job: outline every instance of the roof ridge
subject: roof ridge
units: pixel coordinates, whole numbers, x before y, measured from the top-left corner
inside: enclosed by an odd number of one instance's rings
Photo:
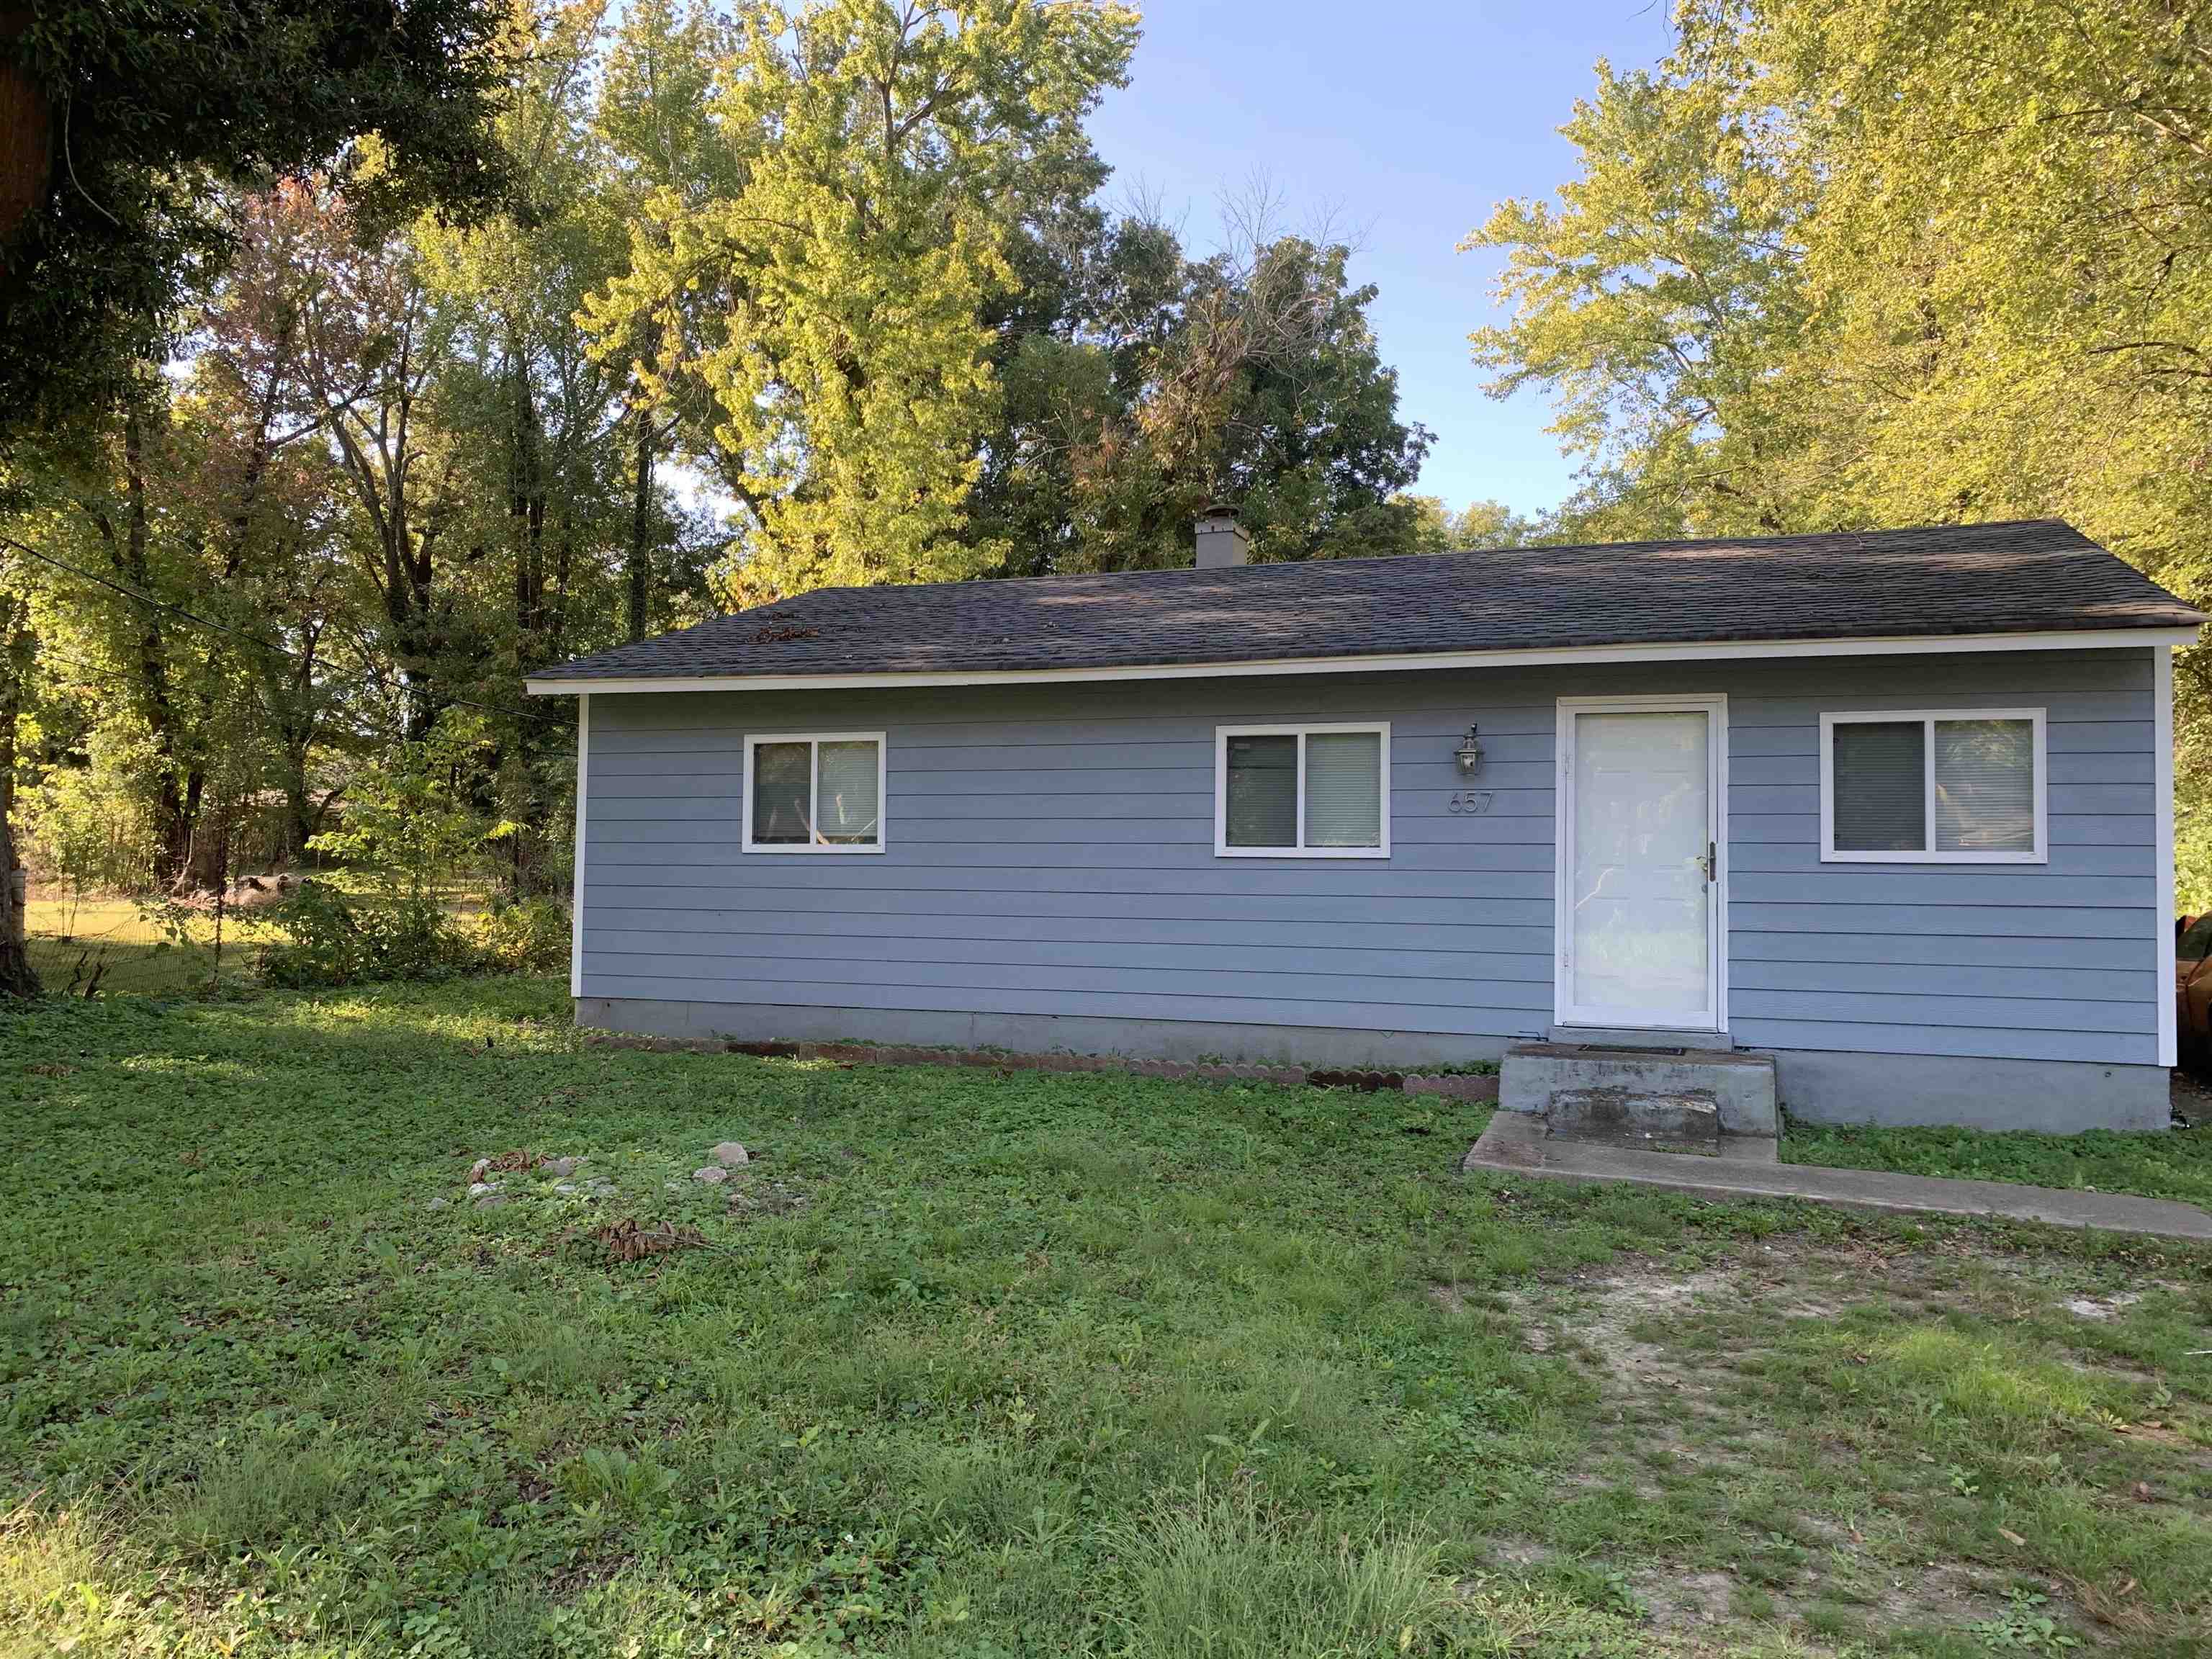
[[[945,581],[844,584],[816,588],[708,621],[750,615],[817,595],[989,586],[1021,586],[1047,582],[1212,576],[1282,568],[1306,569],[1336,567],[1366,568],[1511,552],[1548,551],[1632,552],[1641,550],[1735,546],[1761,546],[1850,537],[1861,540],[1976,531],[2061,526],[2087,542],[2088,538],[2063,518],[2042,518],[1784,532],[1761,536],[1686,537],[1615,542],[1526,543],[1498,546],[1442,549],[1432,552],[1387,555],[1353,555],[1291,560],[1267,560],[1240,566],[1203,568],[1181,565],[1108,571],[1059,572],[1023,576],[975,576]]]

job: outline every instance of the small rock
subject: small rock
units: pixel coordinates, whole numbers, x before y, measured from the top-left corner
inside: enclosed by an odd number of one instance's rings
[[[713,1164],[700,1168],[692,1173],[694,1181],[708,1184],[720,1184],[727,1181],[729,1173],[728,1169],[719,1164]]]
[[[433,1211],[439,1211],[449,1207],[450,1200],[441,1196],[431,1198],[428,1207]]]
[[[485,1195],[495,1193],[498,1190],[498,1183],[491,1183],[478,1180],[471,1183],[468,1188],[468,1194],[472,1198],[480,1199]]]
[[[480,1209],[500,1206],[508,1201],[505,1194],[494,1191],[475,1199],[475,1206]]]
[[[565,1179],[574,1175],[580,1161],[576,1157],[569,1156],[550,1160],[543,1166],[548,1174],[558,1178]]]
[[[734,1141],[726,1141],[714,1146],[711,1154],[716,1164],[726,1169],[742,1167],[750,1163],[750,1155],[743,1145]]]

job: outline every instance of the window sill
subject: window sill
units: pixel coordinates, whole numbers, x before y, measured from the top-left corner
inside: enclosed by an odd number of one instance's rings
[[[1216,847],[1215,856],[1221,859],[1325,860],[1387,860],[1389,856],[1389,848],[1275,848]]]
[[[830,856],[880,855],[885,849],[882,845],[854,846],[756,845],[748,843],[741,849],[745,855]]]
[[[1929,852],[1845,852],[1823,851],[1820,860],[1825,864],[1886,865],[1923,865],[2039,866],[2049,863],[2048,851],[2027,853]]]

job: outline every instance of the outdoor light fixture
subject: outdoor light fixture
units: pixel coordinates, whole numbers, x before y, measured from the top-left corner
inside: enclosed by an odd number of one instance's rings
[[[1479,739],[1477,726],[1470,725],[1464,738],[1455,749],[1455,757],[1462,775],[1472,775],[1480,769],[1483,759],[1483,750]]]

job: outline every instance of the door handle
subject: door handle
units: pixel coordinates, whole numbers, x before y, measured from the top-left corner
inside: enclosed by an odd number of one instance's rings
[[[1705,882],[1710,884],[1717,881],[1717,843],[1709,840],[1705,852],[1701,862]]]

